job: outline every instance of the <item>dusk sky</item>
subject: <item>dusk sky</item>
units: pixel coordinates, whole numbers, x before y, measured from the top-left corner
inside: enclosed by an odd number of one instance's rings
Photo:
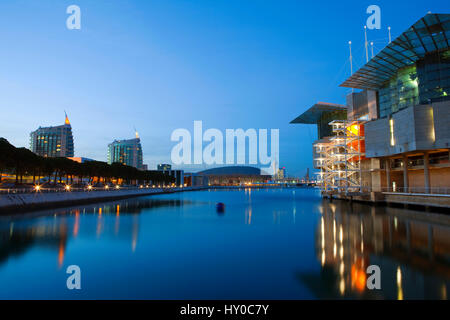
[[[193,132],[193,120],[203,120],[203,128],[232,129],[280,129],[280,166],[285,166],[289,175],[304,176],[307,167],[312,168],[312,143],[316,136],[316,126],[288,124],[296,117],[318,101],[344,104],[349,89],[338,87],[349,76],[348,41],[353,41],[354,71],[365,62],[363,27],[368,16],[365,8],[376,3],[381,9],[381,30],[368,31],[369,41],[374,41],[376,52],[382,49],[388,42],[387,26],[391,26],[393,39],[428,12],[449,13],[449,1],[273,1],[229,0],[165,1],[42,0],[0,1],[0,104],[1,116],[0,135],[18,147],[29,147],[29,133],[41,126],[59,125],[64,123],[64,110],[68,113],[74,133],[75,155],[106,161],[107,145],[115,139],[133,138],[135,126],[141,137],[145,163],[154,170],[157,163],[170,163],[171,148],[177,143],[170,141],[172,131],[183,127]],[[66,8],[73,3],[81,8],[81,30],[67,30],[66,25]],[[184,168],[196,171],[207,166]]]

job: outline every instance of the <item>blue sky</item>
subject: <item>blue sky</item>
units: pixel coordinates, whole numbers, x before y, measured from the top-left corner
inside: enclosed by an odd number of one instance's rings
[[[193,131],[193,120],[202,120],[204,128],[231,128],[280,129],[280,165],[285,166],[290,175],[304,175],[306,168],[312,166],[311,143],[317,137],[314,126],[288,124],[291,120],[318,101],[344,103],[347,89],[337,87],[349,75],[348,40],[353,42],[355,70],[364,63],[364,40],[363,27],[368,16],[366,9],[371,3],[381,7],[381,30],[369,31],[369,41],[374,41],[376,52],[387,44],[387,26],[391,26],[393,39],[428,12],[449,13],[449,1],[307,1],[200,0],[192,1],[72,0],[8,1],[0,2],[0,109],[1,121],[0,134],[16,146],[29,146],[29,133],[40,126],[63,124],[66,109],[73,126],[76,155],[106,161],[107,143],[115,139],[133,138],[136,126],[142,140],[145,161],[152,170],[159,162],[170,162],[170,152],[175,143],[170,141],[171,132],[179,127]],[[82,15],[82,30],[66,29],[66,8],[72,4],[79,5]]]

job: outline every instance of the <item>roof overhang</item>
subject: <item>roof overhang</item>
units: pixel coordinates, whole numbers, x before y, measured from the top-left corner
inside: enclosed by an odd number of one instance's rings
[[[344,105],[323,102],[319,102],[315,104],[305,112],[289,123],[294,124],[300,123],[303,124],[316,124],[321,117],[323,113],[327,112],[340,111],[346,111],[347,107]]]
[[[361,89],[378,90],[387,81],[392,77],[395,76],[398,69],[414,64],[417,60],[422,59],[426,54],[441,50],[449,49],[450,29],[450,14],[433,14],[429,13],[415,23],[398,37],[389,44],[367,63],[357,71],[343,83],[339,86],[344,87]]]

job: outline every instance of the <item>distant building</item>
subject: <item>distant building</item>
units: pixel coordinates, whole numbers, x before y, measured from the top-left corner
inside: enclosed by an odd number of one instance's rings
[[[186,186],[194,186],[192,187],[199,186],[208,186],[209,182],[209,180],[207,176],[199,173],[185,173],[184,176],[184,182]]]
[[[136,131],[136,139],[120,140],[116,140],[108,145],[108,153],[107,160],[108,164],[116,163],[121,163],[125,165],[131,166],[136,168],[142,170],[144,169],[143,162],[143,156],[142,149],[139,136]]]
[[[171,176],[175,178],[175,185],[178,186],[184,186],[185,182],[184,181],[184,171],[182,170],[172,170],[168,171],[164,171],[166,172]]]
[[[67,157],[71,160],[79,163],[83,163],[91,161],[96,161],[93,159],[91,159],[83,157]]]
[[[172,166],[169,164],[158,164],[157,166],[157,170],[160,171],[167,173],[170,176],[174,177],[176,186],[184,186],[185,182],[184,181],[184,171],[182,170],[172,170]]]
[[[170,171],[172,168],[173,167],[169,164],[158,164],[157,166],[157,170],[160,171]]]
[[[286,171],[285,167],[281,167],[283,168],[279,168],[276,175],[276,180],[281,180],[285,178],[286,178]]]
[[[30,150],[38,155],[45,157],[74,157],[74,145],[71,124],[66,114],[65,124],[60,126],[50,127],[40,127],[35,131],[30,134]]]
[[[272,175],[265,175],[261,174],[261,169],[247,166],[228,166],[224,167],[214,168],[199,172],[198,174],[202,175],[207,177],[210,185],[240,185],[250,183],[252,184],[257,183],[266,183],[272,179]]]

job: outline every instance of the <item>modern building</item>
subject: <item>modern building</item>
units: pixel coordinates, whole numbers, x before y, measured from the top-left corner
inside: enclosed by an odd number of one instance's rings
[[[175,179],[175,185],[178,186],[184,186],[185,182],[184,181],[184,171],[182,170],[171,170],[167,171],[163,171],[169,174],[169,176],[174,177]]]
[[[178,186],[183,186],[185,185],[184,176],[184,171],[182,170],[172,170],[172,166],[169,164],[158,164],[157,166],[157,170],[166,173],[170,176],[175,178],[175,185]]]
[[[370,169],[372,173],[372,190],[379,191],[383,190],[392,191],[436,193],[447,193],[450,186],[450,163],[449,159],[450,137],[450,49],[449,45],[450,25],[450,14],[427,14],[392,42],[365,65],[344,82],[341,86],[360,89],[368,93],[367,105],[373,110],[365,126],[366,157],[371,159]]]
[[[342,120],[342,115],[328,118],[331,131],[325,135],[319,133],[319,140],[314,143],[314,167],[320,170],[319,175],[324,192],[333,191],[338,193],[361,192],[382,192],[385,198],[393,199],[392,193],[450,194],[450,161],[449,157],[450,139],[450,49],[449,45],[450,27],[450,14],[427,14],[390,43],[362,67],[348,78],[341,86],[351,88],[355,91],[347,96],[347,118]],[[318,116],[309,110],[292,122],[297,123],[317,123],[320,132],[323,125],[320,119],[325,116],[325,110]],[[417,201],[411,197],[407,201]]]
[[[136,168],[142,170],[144,169],[143,160],[143,154],[139,136],[136,131],[136,138],[132,139],[124,140],[116,140],[108,145],[108,153],[107,160],[108,164],[116,163],[121,163],[125,165],[131,166]]]
[[[197,173],[207,177],[210,185],[240,185],[251,184],[266,183],[273,179],[271,175],[262,175],[261,169],[247,166],[228,166],[224,167],[214,168]]]
[[[283,168],[279,168],[275,177],[277,181],[278,180],[281,180],[287,178],[286,171],[285,167],[281,167]]]
[[[191,187],[208,186],[209,184],[209,180],[207,176],[199,173],[185,173],[184,176],[184,181],[185,185]]]
[[[344,154],[346,145],[342,139],[346,131],[341,123],[347,121],[347,106],[333,103],[318,102],[311,107],[305,112],[291,122],[295,124],[316,124],[318,140],[313,143],[313,160],[314,168],[320,170],[319,174],[318,181],[325,190],[347,184],[348,180],[354,185],[359,185],[358,181],[355,182],[354,176],[358,174],[359,170],[346,170],[346,163],[343,161],[345,157]],[[347,181],[343,180],[346,173],[345,177]],[[339,137],[335,136],[339,133]],[[358,166],[357,162],[354,166]]]
[[[172,168],[173,167],[169,164],[158,164],[157,166],[157,170],[160,171],[170,171]]]
[[[30,150],[38,155],[45,157],[74,157],[74,143],[71,124],[66,114],[64,125],[52,127],[40,127],[35,131],[30,134]]]

